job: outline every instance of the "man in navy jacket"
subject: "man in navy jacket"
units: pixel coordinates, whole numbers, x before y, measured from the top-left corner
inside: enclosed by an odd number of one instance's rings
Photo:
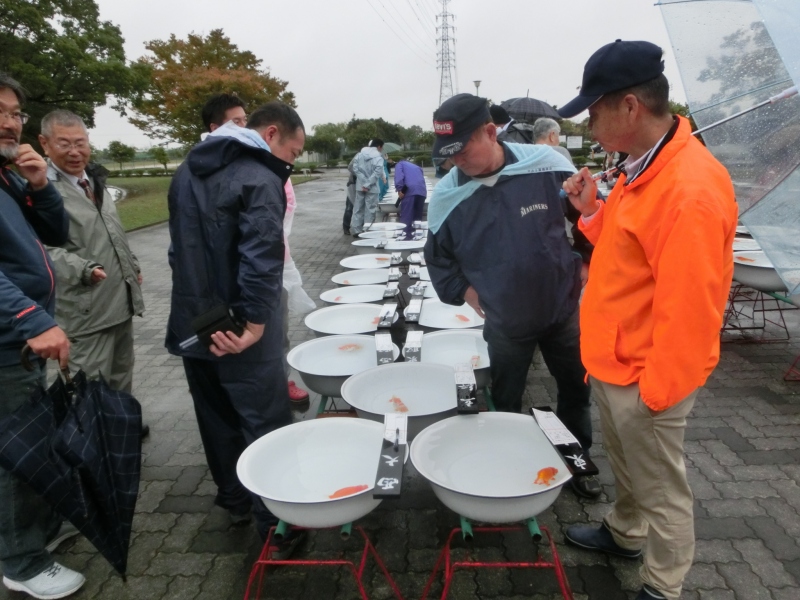
[[[284,185],[305,141],[303,122],[290,106],[273,101],[252,112],[245,129],[230,121],[219,127],[192,150],[173,178],[168,197],[172,246],[170,252],[173,285],[166,343],[169,352],[182,356],[209,467],[218,489],[216,504],[228,510],[234,523],[246,521],[252,508],[260,535],[265,539],[270,526],[277,522],[257,496],[250,495],[237,478],[236,465],[241,452],[256,439],[291,422],[287,382],[283,365],[281,293],[284,264],[283,222],[286,205]],[[246,324],[240,336],[230,331],[215,332],[209,349],[199,344],[184,350],[178,344],[193,335],[191,320],[219,305],[227,305]]]
[[[434,115],[434,157],[451,159],[456,167],[434,188],[428,214],[430,230],[424,253],[434,288],[443,302],[456,305],[469,304],[485,320],[484,333],[490,355],[493,401],[499,411],[520,412],[528,371],[537,345],[558,387],[557,415],[578,440],[586,453],[591,446],[590,391],[580,359],[578,309],[581,286],[581,265],[587,249],[572,248],[566,236],[564,203],[560,197],[561,182],[575,171],[568,161],[548,146],[499,143],[485,99],[461,93],[442,104]],[[574,478],[572,487],[580,496],[598,497],[601,488],[595,477]]]
[[[4,74],[0,74],[0,390],[0,418],[6,417],[28,400],[35,389],[44,385],[46,372],[42,361],[34,361],[34,371],[28,372],[21,367],[20,353],[26,342],[41,359],[56,358],[64,368],[69,362],[69,341],[54,319],[55,299],[55,282],[52,265],[43,244],[59,246],[67,242],[68,220],[61,197],[47,178],[47,163],[28,144],[20,144],[22,127],[29,117],[21,111],[24,95],[18,83]],[[62,521],[40,497],[14,475],[0,468],[0,560],[2,564],[4,585],[11,590],[26,592],[39,598],[60,598],[78,591],[85,581],[82,575],[55,562],[49,552],[65,539],[59,530]],[[78,533],[73,527],[68,535]]]

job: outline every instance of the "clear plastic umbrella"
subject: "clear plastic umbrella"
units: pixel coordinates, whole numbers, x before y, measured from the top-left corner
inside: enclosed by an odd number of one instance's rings
[[[691,113],[698,126],[702,128],[768,100],[800,82],[800,2],[790,0],[660,0],[660,6],[680,72]],[[791,294],[800,293],[800,187],[800,98],[796,95],[772,103],[731,120],[701,134],[707,147],[728,169],[734,183],[741,219],[766,252]]]

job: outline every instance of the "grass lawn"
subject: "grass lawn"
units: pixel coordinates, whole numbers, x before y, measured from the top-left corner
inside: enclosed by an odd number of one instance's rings
[[[167,194],[172,177],[137,177],[135,178],[110,178],[107,183],[112,186],[123,188],[128,191],[126,198],[115,205],[117,209],[124,227],[127,231],[163,222],[168,220]],[[293,186],[318,178],[313,176],[292,176]]]

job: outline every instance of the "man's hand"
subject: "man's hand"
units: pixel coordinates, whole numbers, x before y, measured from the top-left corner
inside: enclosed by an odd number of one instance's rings
[[[481,318],[486,319],[485,315],[482,310],[480,304],[478,294],[473,286],[469,286],[464,295],[464,300]]]
[[[58,327],[54,327],[33,338],[25,340],[35,354],[44,359],[49,359],[58,360],[61,369],[67,368],[69,355],[70,343],[64,331]]]
[[[597,189],[596,183],[592,179],[591,175],[587,167],[583,167],[579,172],[572,176],[564,182],[562,187],[567,194],[571,203],[585,217],[590,217],[598,210]]]
[[[363,192],[369,192],[370,188],[365,186],[361,186],[363,187],[361,188]]]
[[[48,185],[47,174],[47,165],[44,159],[28,144],[23,144],[19,146],[19,151],[17,157],[14,162],[21,176],[28,181],[32,190],[37,191],[42,189]]]
[[[588,281],[589,269],[589,265],[586,263],[581,263],[580,278],[582,287],[585,287]]]
[[[138,273],[137,274],[137,281],[139,285],[142,285],[143,279],[141,272],[140,272]]]
[[[94,285],[107,278],[105,271],[100,267],[93,269],[91,274],[90,281],[90,285]]]
[[[236,354],[240,353],[260,340],[263,334],[265,326],[263,324],[259,325],[248,322],[245,326],[244,330],[241,336],[237,336],[232,332],[216,332],[211,335],[213,343],[209,349],[215,356],[219,357],[229,354]]]
[[[403,199],[404,197],[404,193],[401,191],[398,192],[398,197],[399,199]]]

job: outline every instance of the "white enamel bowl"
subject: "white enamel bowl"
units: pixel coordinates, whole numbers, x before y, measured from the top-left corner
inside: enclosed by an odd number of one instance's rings
[[[419,325],[432,329],[464,329],[482,326],[484,321],[469,305],[465,304],[461,306],[454,306],[446,304],[437,299],[423,300],[419,321]]]
[[[412,439],[418,433],[430,424],[455,414],[457,409],[457,400],[453,368],[442,365],[423,363],[397,363],[375,367],[354,375],[345,382],[341,390],[341,397],[357,411],[359,417],[382,422],[386,413],[404,414],[408,416],[408,439]]]
[[[246,488],[261,497],[269,510],[280,519],[292,525],[314,528],[334,527],[355,521],[375,509],[380,503],[372,495],[383,439],[383,425],[360,419],[314,419],[283,427],[258,439],[241,454],[237,466],[237,475]],[[366,486],[363,490],[348,496],[334,499],[330,498],[335,492],[353,486]]]
[[[380,210],[383,214],[388,214],[399,213],[399,207],[395,206],[396,199],[388,202],[380,202],[378,206]]]
[[[341,260],[339,264],[343,267],[351,269],[363,269],[386,268],[391,266],[390,261],[391,257],[390,253],[383,252],[381,253],[372,253],[347,257]]]
[[[737,252],[750,251],[760,251],[761,247],[757,241],[751,238],[743,238],[735,237],[733,243],[733,251],[739,253]]]
[[[431,425],[416,437],[411,447],[411,459],[418,472],[428,480],[438,498],[449,508],[460,515],[476,521],[492,523],[500,523],[524,521],[541,513],[555,501],[563,485],[572,478],[560,456],[547,439],[532,417],[518,414],[496,412],[453,417]],[[550,467],[558,470],[548,485],[535,483],[541,470]]]
[[[377,330],[377,319],[382,309],[382,304],[342,304],[319,309],[305,316],[305,325],[319,336],[324,335],[341,335],[350,334],[373,333]],[[395,312],[395,321],[399,318]]]
[[[356,240],[351,243],[357,253],[362,255],[373,254],[377,252],[387,252],[385,253],[400,252],[404,259],[413,252],[416,253],[422,251],[425,245],[425,240],[388,240],[384,248],[379,249],[375,246],[382,240],[366,239],[364,240]]]
[[[424,334],[422,339],[421,356],[421,362],[445,365],[452,367],[460,363],[472,364],[478,388],[489,386],[490,380],[490,362],[487,343],[483,338],[483,331],[474,329],[465,330],[447,330]]]
[[[389,274],[388,269],[382,268],[374,269],[357,269],[337,274],[332,277],[332,281],[340,285],[360,285],[379,284],[388,282]]]
[[[733,257],[734,265],[733,279],[744,285],[763,292],[786,292],[786,287],[766,255],[763,251],[750,251],[748,252],[736,252]]]
[[[357,236],[361,239],[369,239],[373,240],[386,239],[394,239],[396,232],[401,230],[397,230],[389,230],[367,231],[361,233]]]
[[[309,389],[323,396],[334,397],[341,397],[341,385],[352,375],[377,366],[377,359],[374,336],[366,335],[336,335],[322,337],[305,342],[292,349],[286,358],[290,366],[298,371],[303,381]],[[399,355],[399,348],[393,344],[393,353],[395,361]]]
[[[402,229],[406,226],[402,223],[396,222],[377,222],[370,225],[365,223],[364,227],[364,231],[389,231]]]
[[[320,294],[320,298],[327,303],[336,304],[367,303],[380,302],[383,300],[383,295],[386,285],[375,284],[373,285],[355,285],[328,290]]]

